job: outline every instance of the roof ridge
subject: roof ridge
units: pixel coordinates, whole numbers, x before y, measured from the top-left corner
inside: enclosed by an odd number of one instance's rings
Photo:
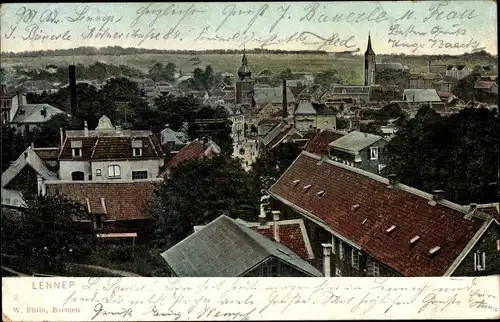
[[[96,148],[100,138],[100,136],[97,136],[97,138],[92,148],[91,147],[91,152],[90,159],[92,159],[94,155],[95,151]]]
[[[327,158],[322,161],[331,165],[336,166],[349,171],[356,173],[374,180],[387,185],[389,184],[389,179],[373,173],[354,167],[349,166],[342,163],[337,162]],[[401,183],[397,184],[398,189],[412,194],[427,200],[432,200],[433,196],[432,194],[409,186]],[[451,201],[444,199],[438,202],[441,205],[456,211],[466,214],[468,211],[467,207],[461,205]],[[321,160],[321,156],[306,151],[302,151],[302,152],[297,158],[294,162],[302,155],[312,158],[319,161]],[[288,168],[291,168],[293,164],[292,165]]]
[[[159,156],[160,156],[156,148],[154,143],[152,142],[151,135],[148,135],[148,138],[151,144],[152,145],[156,155]]]

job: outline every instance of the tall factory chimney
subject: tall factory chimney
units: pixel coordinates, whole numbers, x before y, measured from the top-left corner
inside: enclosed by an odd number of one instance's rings
[[[285,121],[288,117],[288,107],[287,96],[287,92],[286,79],[283,79],[283,96],[282,100],[283,104],[283,117]]]
[[[75,65],[69,65],[69,84],[70,88],[71,106],[71,113],[73,116],[76,115],[77,110],[77,106],[76,85],[76,69]]]

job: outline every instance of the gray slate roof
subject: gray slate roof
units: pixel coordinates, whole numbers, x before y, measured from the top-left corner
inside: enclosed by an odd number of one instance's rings
[[[296,115],[315,115],[317,114],[316,110],[313,106],[311,101],[307,100],[301,100],[296,109],[294,113]]]
[[[267,134],[262,140],[262,141],[266,147],[274,138],[275,138],[287,127],[287,123],[285,122],[280,122],[270,130]]]
[[[309,275],[318,277],[322,276],[321,272],[305,261],[285,246],[275,242],[240,223],[222,214],[215,220],[161,254],[161,255],[178,277],[236,277],[241,276],[270,257],[274,256]]]
[[[48,121],[54,116],[58,114],[64,113],[63,111],[49,104],[26,104],[20,106],[15,116],[14,117],[12,122],[17,123],[43,123]],[[46,112],[45,116],[41,113],[44,108]],[[24,113],[20,112],[24,110]]]
[[[405,89],[403,94],[406,102],[440,102],[442,101],[437,92],[435,89]]]
[[[353,131],[330,143],[329,146],[339,150],[354,154],[373,144],[378,141],[383,139],[382,137],[377,135],[355,131]]]
[[[19,208],[25,208],[26,204],[23,198],[23,196],[21,192],[17,190],[6,189],[2,188],[1,191],[1,202],[2,206],[5,206]]]

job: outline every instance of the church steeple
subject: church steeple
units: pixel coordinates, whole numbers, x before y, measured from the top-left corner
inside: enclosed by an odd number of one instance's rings
[[[367,47],[366,52],[365,50],[365,55],[375,55],[375,54],[372,48],[370,32],[369,33]]]
[[[246,55],[246,49],[244,48],[242,60],[242,64],[241,66],[238,70],[238,75],[241,81],[248,77],[249,78],[251,78],[251,72],[248,66],[248,59]]]
[[[375,85],[376,61],[375,63],[376,56],[374,51],[373,50],[371,42],[371,37],[369,32],[368,39],[367,48],[364,55],[364,86],[370,86]]]

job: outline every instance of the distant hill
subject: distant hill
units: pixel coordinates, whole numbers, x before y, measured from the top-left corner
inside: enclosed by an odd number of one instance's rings
[[[108,55],[112,56],[123,55],[150,54],[181,54],[188,55],[211,54],[226,54],[230,55],[238,54],[242,54],[244,50],[227,50],[223,49],[203,50],[171,50],[149,49],[130,47],[125,48],[120,46],[109,46],[100,48],[94,47],[81,47],[69,49],[42,50],[36,51],[26,51],[17,53],[11,52],[1,52],[1,56],[6,58],[21,57],[63,56],[87,56]],[[463,59],[467,60],[490,59],[498,57],[483,50],[472,53],[466,53],[459,55],[417,55],[395,54],[388,55],[386,54],[380,54],[377,56],[412,57],[423,57],[427,56],[431,59]],[[301,54],[324,55],[335,54],[327,51],[307,50],[292,51],[282,50],[273,50],[267,49],[256,48],[245,50],[248,54]],[[354,54],[355,57],[360,54],[358,50],[335,53],[337,54]]]
[[[171,50],[149,49],[130,47],[126,48],[118,46],[109,46],[100,48],[94,47],[81,47],[69,49],[42,50],[36,51],[26,51],[17,53],[11,52],[3,52],[0,54],[4,57],[28,57],[51,56],[80,56],[85,55],[89,56],[96,55],[124,55],[147,54],[184,54],[188,55],[207,54],[242,54],[244,50],[227,50],[223,49],[205,50]],[[304,54],[327,55],[327,51],[307,50],[292,51],[278,50],[272,50],[256,48],[246,50],[247,53],[252,54]]]

